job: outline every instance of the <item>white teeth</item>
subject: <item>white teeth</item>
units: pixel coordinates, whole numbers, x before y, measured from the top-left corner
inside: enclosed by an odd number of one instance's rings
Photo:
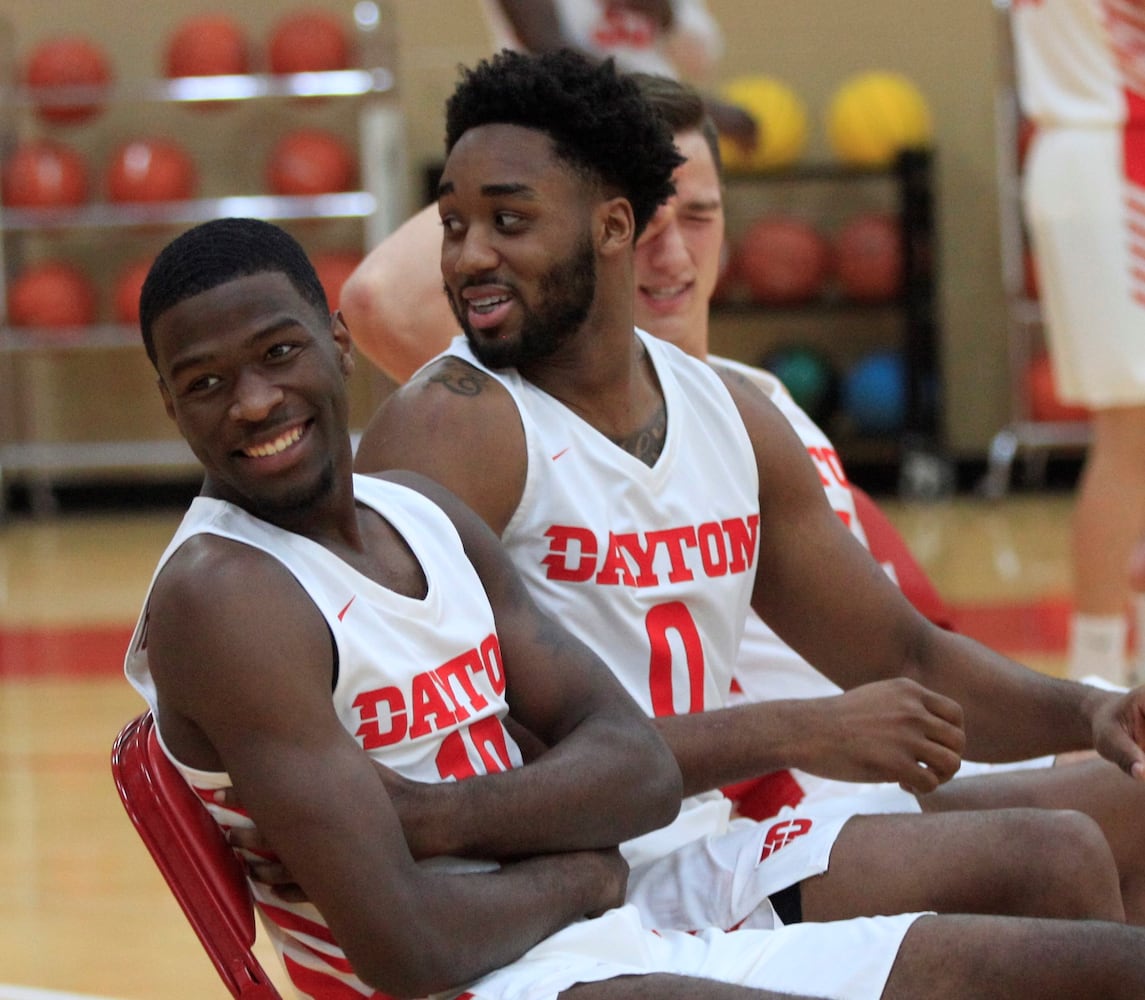
[[[244,454],[250,457],[268,457],[280,453],[298,441],[303,433],[303,427],[300,425],[271,442],[251,448],[244,449]]]
[[[674,297],[685,291],[688,286],[685,283],[671,288],[655,289],[648,289],[646,292],[651,299],[666,299]]]
[[[488,311],[502,303],[508,301],[509,296],[488,296],[471,300],[468,305],[477,312]]]

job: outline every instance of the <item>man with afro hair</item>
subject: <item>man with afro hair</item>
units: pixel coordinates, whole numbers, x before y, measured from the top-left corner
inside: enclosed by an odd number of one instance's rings
[[[565,52],[537,58],[504,53],[466,72],[447,106],[446,161],[438,189],[444,289],[465,336],[389,398],[362,439],[358,469],[415,468],[457,492],[501,537],[537,600],[601,655],[664,734],[683,770],[687,799],[675,824],[625,845],[632,872],[628,893],[652,927],[755,927],[934,908],[949,914],[913,921],[890,978],[870,995],[952,997],[1024,989],[1091,993],[1095,981],[1060,960],[1060,923],[952,915],[968,912],[1124,918],[1114,869],[1097,825],[1076,814],[1021,809],[952,816],[783,815],[765,823],[731,820],[719,786],[793,763],[791,705],[726,706],[732,670],[748,603],[794,647],[846,689],[872,680],[897,684],[912,707],[889,733],[891,769],[922,791],[955,773],[964,748],[990,761],[1096,746],[1129,773],[1145,773],[1145,755],[1134,740],[1142,695],[1110,696],[1037,675],[921,618],[834,515],[802,445],[778,410],[759,392],[633,327],[634,244],[678,163],[669,130],[642,99],[634,82]],[[843,939],[800,985],[815,993],[818,976],[851,960],[851,947]],[[828,748],[837,768],[851,767],[847,746]]]

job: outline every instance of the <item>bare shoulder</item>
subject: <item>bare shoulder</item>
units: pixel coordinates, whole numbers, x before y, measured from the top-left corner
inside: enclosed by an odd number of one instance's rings
[[[232,689],[254,675],[263,661],[275,662],[267,650],[287,648],[310,635],[325,645],[325,631],[321,614],[286,567],[272,556],[247,544],[209,534],[190,537],[172,556],[157,577],[148,602],[148,651],[152,670],[163,689],[188,692],[188,685],[225,684]]]
[[[290,575],[278,560],[258,547],[205,531],[189,538],[173,553],[156,580],[155,591],[169,590],[178,592],[181,598],[196,597],[210,605],[216,594],[222,594],[230,588],[241,586],[241,581],[255,575],[290,579]]]
[[[753,386],[774,401],[778,395],[787,393],[781,382],[774,374],[764,369],[727,358],[713,355],[709,355],[707,359],[709,365],[726,381],[731,378],[737,385],[749,385]]]
[[[384,401],[363,434],[355,458],[356,470],[365,474],[400,468],[423,474],[447,487],[500,534],[520,499],[527,467],[525,436],[518,410],[508,391],[496,379],[459,358],[447,356],[434,361]]]
[[[465,398],[473,398],[490,393],[505,392],[497,380],[461,358],[449,355],[441,358],[425,368],[419,376],[407,383],[411,391],[421,384],[427,387],[436,387]]]
[[[508,393],[497,380],[458,357],[445,356],[428,365],[388,397],[371,419],[358,446],[355,463],[358,472],[376,472],[391,468],[406,468],[425,471],[407,463],[429,445],[432,454],[449,450],[449,443],[461,439],[469,446],[494,439],[502,432],[502,423],[514,420],[519,424],[515,407]]]
[[[721,362],[709,363],[730,393],[751,434],[757,425],[765,429],[772,423],[777,421],[787,425],[786,419],[774,404],[763,384],[755,378],[753,372],[743,366]]]
[[[299,717],[298,704],[328,702],[333,673],[333,654],[327,627],[319,609],[285,567],[270,555],[240,542],[205,534],[192,537],[176,551],[157,577],[147,605],[145,643],[149,669],[158,689],[161,729],[169,749],[186,764],[206,770],[221,770],[228,752],[254,726],[268,733]]]
[[[770,500],[791,495],[799,498],[798,503],[803,503],[808,494],[822,498],[823,494],[819,476],[807,453],[806,448],[784,413],[779,408],[766,390],[766,385],[753,377],[753,370],[736,365],[714,365],[715,370],[729,391],[745,425],[755,456],[760,478],[760,504],[765,508]]]
[[[363,440],[369,443],[392,429],[391,425],[399,418],[416,417],[423,419],[460,420],[472,413],[474,407],[497,405],[498,400],[507,405],[511,405],[506,391],[497,380],[459,357],[445,355],[428,364],[390,395],[372,419]]]

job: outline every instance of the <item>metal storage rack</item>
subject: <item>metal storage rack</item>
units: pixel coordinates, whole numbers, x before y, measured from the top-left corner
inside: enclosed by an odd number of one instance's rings
[[[1035,421],[1025,375],[1036,352],[1042,348],[1043,328],[1039,302],[1027,296],[1025,273],[1026,236],[1022,213],[1020,147],[1021,113],[1017,96],[1013,42],[1010,20],[1010,0],[994,0],[999,59],[995,101],[995,120],[999,201],[999,224],[1004,285],[1007,301],[1007,337],[1010,372],[1010,421],[993,436],[989,449],[987,472],[979,484],[979,492],[994,500],[1007,494],[1011,483],[1013,464],[1020,454],[1026,459],[1025,475],[1033,483],[1043,482],[1049,454],[1054,451],[1083,451],[1091,440],[1087,422]]]
[[[263,74],[150,80],[114,85],[95,94],[82,88],[62,88],[54,100],[64,103],[97,99],[108,104],[126,102],[173,104],[321,98],[357,101],[357,138],[360,172],[360,190],[310,196],[240,195],[145,204],[114,204],[93,202],[74,208],[30,209],[0,208],[0,522],[6,515],[9,485],[19,482],[27,487],[33,512],[46,513],[55,509],[54,485],[78,474],[131,470],[190,471],[198,466],[182,439],[121,440],[76,442],[39,440],[34,428],[20,437],[18,416],[27,411],[40,386],[18,383],[14,359],[21,355],[140,349],[137,327],[106,323],[45,334],[33,329],[18,329],[8,325],[6,280],[10,241],[22,235],[185,226],[223,216],[250,216],[274,221],[340,219],[360,220],[364,252],[399,225],[408,214],[405,145],[397,91],[392,16],[375,2],[358,2],[352,7],[357,46],[363,69],[281,75]],[[45,96],[31,94],[13,82],[12,35],[8,28],[0,84],[0,136],[10,140],[17,133],[17,118]]]
[[[834,187],[871,183],[888,189],[902,235],[903,257],[903,283],[901,293],[890,301],[873,305],[826,297],[802,306],[767,306],[749,302],[720,303],[714,306],[713,315],[742,313],[781,318],[796,312],[826,312],[837,316],[896,313],[897,331],[888,342],[902,349],[906,366],[905,417],[902,430],[891,439],[865,440],[861,437],[832,435],[849,464],[862,464],[864,457],[888,458],[899,465],[899,492],[905,496],[924,497],[945,494],[953,489],[954,471],[943,446],[941,369],[936,297],[937,259],[934,208],[934,151],[930,149],[904,150],[888,167],[871,168],[832,164],[812,164],[757,173],[729,173],[724,180],[729,188],[762,185],[828,185]]]

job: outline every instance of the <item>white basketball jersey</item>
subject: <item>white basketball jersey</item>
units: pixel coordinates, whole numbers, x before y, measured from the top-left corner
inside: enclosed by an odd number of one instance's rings
[[[663,391],[668,427],[661,453],[652,468],[618,446],[553,397],[530,384],[512,369],[490,370],[476,360],[463,337],[455,338],[449,351],[497,379],[509,391],[519,411],[527,448],[527,474],[521,501],[501,538],[535,599],[544,610],[595,650],[649,715],[681,714],[725,706],[754,579],[759,527],[758,482],[754,454],[742,419],[727,389],[709,366],[654,338],[640,334]],[[655,855],[697,835],[677,829],[648,850]],[[717,793],[708,793],[715,809],[726,820],[727,802]],[[644,848],[631,846],[625,853],[634,864],[644,857]]]
[[[1011,14],[1020,94],[1024,113],[1041,125],[1078,126],[1103,125],[1116,126],[1131,120],[1145,123],[1145,9],[1130,0],[1014,0]]]
[[[297,579],[327,621],[337,653],[337,679],[331,697],[342,724],[374,759],[411,779],[430,783],[520,767],[522,755],[501,721],[507,713],[505,682],[492,612],[480,580],[464,552],[457,532],[443,511],[419,493],[388,481],[355,475],[355,498],[384,517],[406,541],[423,570],[429,588],[423,600],[400,595],[369,579],[317,543],[259,520],[232,504],[209,498],[196,498],[159,563],[156,575],[187,538],[205,532],[248,544],[277,558]],[[288,904],[258,883],[250,883],[264,923],[297,989],[304,997],[342,995],[348,985],[366,997],[374,994],[354,976],[316,909],[309,904]],[[125,663],[126,675],[155,712],[158,701],[146,654],[146,602]],[[210,792],[231,785],[227,774],[194,770],[173,761],[222,826],[249,825],[248,818],[214,804]],[[488,864],[433,859],[436,864],[450,863],[460,871],[489,869]]]
[[[730,700],[733,705],[780,699],[832,697],[843,690],[784,643],[754,611],[749,609],[735,672],[735,684]],[[854,498],[837,452],[824,432],[798,405],[776,376],[766,371],[710,355],[709,364],[734,371],[756,384],[778,407],[807,448],[832,509],[864,547],[870,547],[857,513]],[[795,786],[779,784],[782,794],[775,804],[798,804],[805,808],[833,803],[853,803],[855,812],[879,811],[910,812],[919,810],[915,798],[891,785],[850,783],[824,778],[795,768],[785,771]],[[884,569],[894,578],[893,566],[884,563]]]
[[[749,607],[735,673],[737,690],[733,695],[733,702],[794,698],[824,697],[841,693],[841,689],[809,664],[779,637],[754,611]],[[819,474],[820,481],[832,508],[857,539],[866,547],[867,539],[857,516],[853,496],[839,456],[828,437],[794,400],[776,376],[763,370],[721,357],[709,356],[708,362],[716,368],[732,371],[749,380],[765,393],[784,415],[803,443]]]
[[[614,58],[619,68],[627,72],[642,72],[676,78],[681,70],[676,61],[685,63],[687,75],[704,75],[723,53],[723,39],[719,27],[701,0],[673,0],[674,27],[666,33],[653,16],[623,5],[600,0],[555,0],[554,7],[565,37],[571,45],[599,59]],[[521,51],[523,47],[497,0],[482,0],[483,12],[495,50],[506,48]],[[677,47],[682,51],[679,59],[672,58]]]

